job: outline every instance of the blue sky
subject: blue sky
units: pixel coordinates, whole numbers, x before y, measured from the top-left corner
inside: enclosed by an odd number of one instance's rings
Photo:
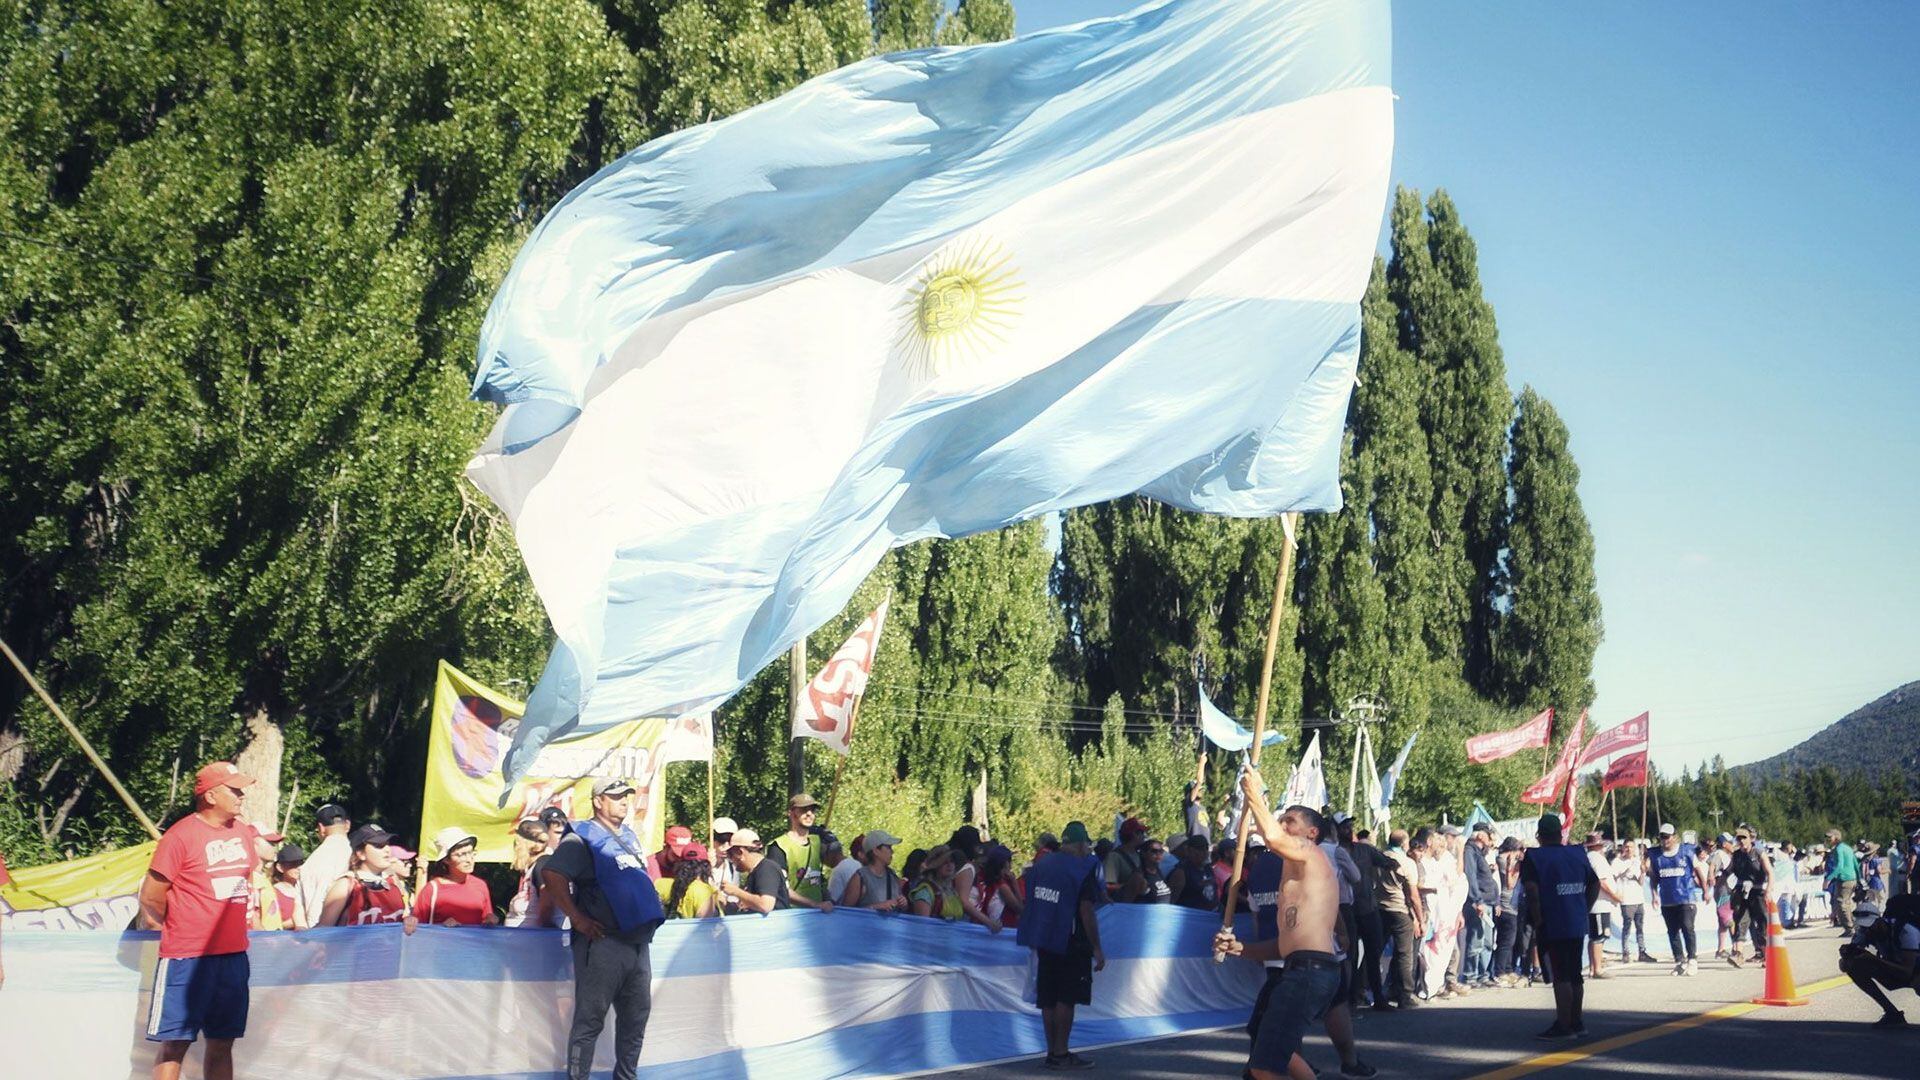
[[[1692,5],[1683,18],[1669,5],[1477,5],[1403,2],[1395,6],[1396,182],[1451,192],[1478,244],[1483,285],[1497,312],[1510,382],[1545,393],[1568,421],[1595,536],[1607,634],[1596,661],[1597,726],[1652,709],[1654,761],[1668,771],[1720,754],[1735,764],[1777,753],[1920,672],[1920,299],[1913,294],[1920,232],[1920,5]],[[1126,11],[1124,0],[1018,0],[1021,32]]]

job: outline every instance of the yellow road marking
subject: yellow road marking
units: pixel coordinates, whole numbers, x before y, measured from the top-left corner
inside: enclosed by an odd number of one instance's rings
[[[1505,1067],[1475,1076],[1471,1080],[1509,1080],[1582,1060],[1665,1035],[1701,1026],[1715,1021],[1732,1018],[1770,1007],[1743,1001],[1577,1047],[1545,1054]],[[1850,984],[1849,977],[1841,975],[1798,988],[1802,997],[1810,996],[1838,986]]]

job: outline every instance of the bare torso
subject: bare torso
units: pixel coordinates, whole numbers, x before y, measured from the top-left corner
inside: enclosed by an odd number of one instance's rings
[[[1338,890],[1333,867],[1323,851],[1316,846],[1307,846],[1307,853],[1298,860],[1288,858],[1284,867],[1276,915],[1278,954],[1284,957],[1298,951],[1334,953],[1334,928],[1338,913]]]

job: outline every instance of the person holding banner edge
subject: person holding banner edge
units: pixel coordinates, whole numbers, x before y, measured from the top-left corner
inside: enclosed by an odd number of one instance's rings
[[[543,892],[570,921],[575,984],[575,1007],[567,1042],[567,1072],[570,1080],[587,1080],[592,1071],[594,1052],[610,1006],[615,1018],[613,1077],[617,1080],[634,1080],[651,1010],[650,942],[664,915],[656,885],[647,874],[638,838],[626,823],[632,811],[633,786],[625,779],[605,778],[592,784],[593,818],[580,822],[558,845],[543,871]]]

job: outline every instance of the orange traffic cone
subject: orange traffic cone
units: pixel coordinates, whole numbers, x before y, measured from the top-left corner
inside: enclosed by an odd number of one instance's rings
[[[1808,999],[1798,995],[1775,899],[1769,894],[1766,903],[1769,918],[1768,943],[1765,953],[1765,979],[1763,996],[1750,999],[1753,1004],[1777,1006],[1800,1006],[1808,1004]]]

